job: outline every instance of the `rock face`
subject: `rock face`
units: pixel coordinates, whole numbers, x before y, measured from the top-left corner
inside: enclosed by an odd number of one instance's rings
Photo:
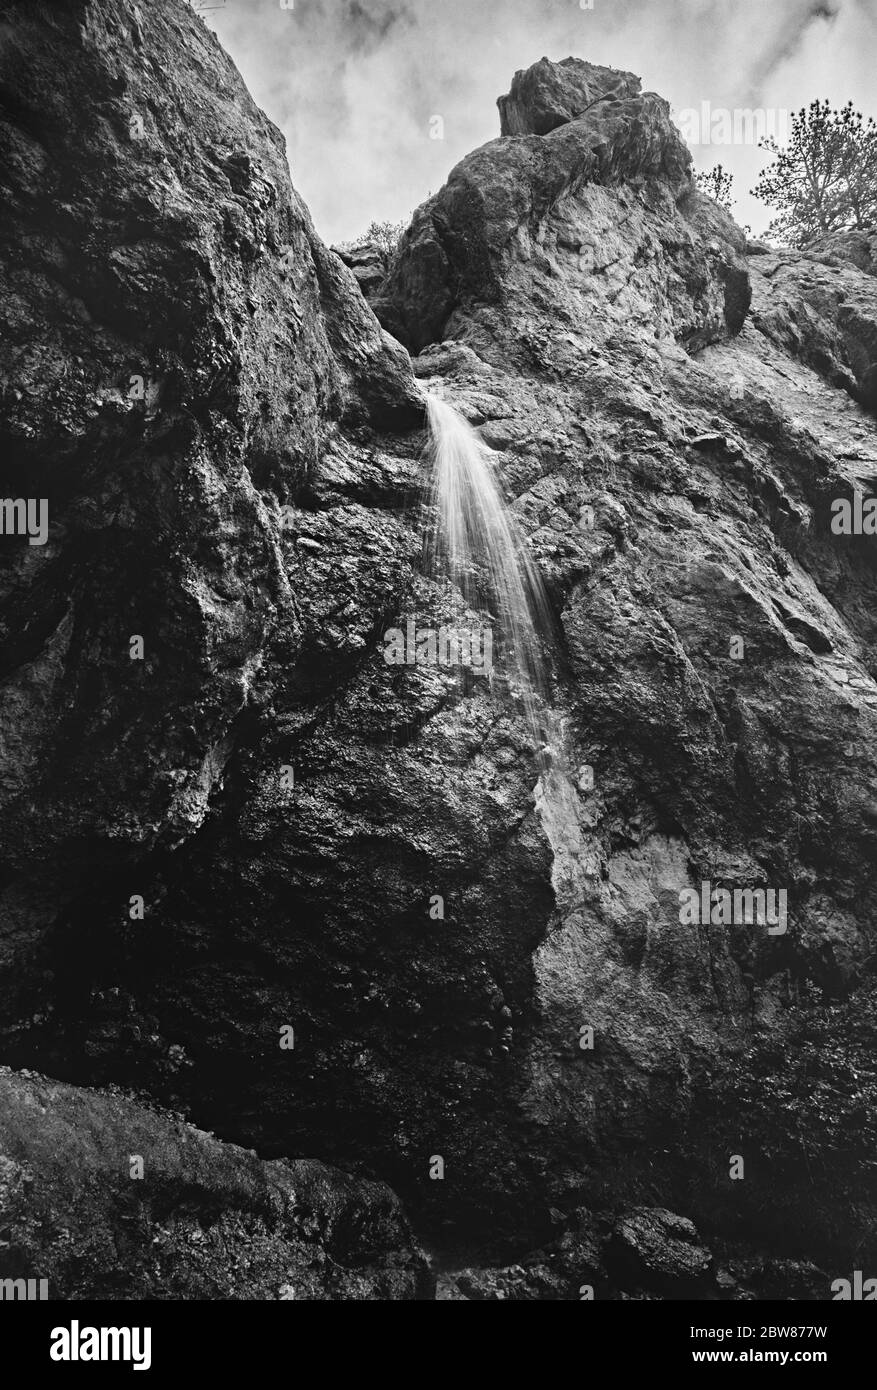
[[[378,296],[386,279],[388,268],[387,257],[382,249],[373,242],[364,242],[351,247],[332,247],[333,252],[352,270],[362,293],[367,300]]]
[[[99,1072],[124,1079],[129,1048],[170,1076],[189,1064],[179,1038],[130,1002],[121,959],[103,956],[110,937],[145,985],[142,953],[185,973],[185,927],[170,954],[146,940],[160,901],[142,881],[146,870],[205,830],[219,800],[239,798],[239,758],[260,726],[259,672],[274,659],[289,669],[292,689],[315,655],[298,658],[310,630],[322,634],[337,668],[314,671],[321,701],[333,691],[386,601],[393,578],[376,571],[345,642],[334,646],[321,617],[300,607],[301,577],[315,560],[281,509],[304,497],[323,455],[375,454],[375,430],[418,426],[423,407],[406,352],[380,329],[344,265],[322,246],[289,180],[282,139],[250,99],[228,57],[183,0],[135,9],[120,1],[5,5],[0,59],[3,210],[0,452],[4,496],[48,499],[48,540],[41,547],[7,535],[0,558],[2,689],[0,804],[3,876],[0,991],[4,1059],[20,1063],[41,1055],[54,1073],[83,1081]],[[364,507],[351,498],[338,510],[339,536],[328,542],[335,579],[310,573],[326,615],[341,613],[351,578],[362,562]],[[243,992],[233,1006],[203,980],[196,987],[214,1045],[216,1028],[234,1033],[250,970],[235,944],[226,963]],[[145,893],[148,900],[139,943],[129,900]],[[395,485],[383,478],[374,530]],[[257,1030],[279,1038],[269,1004]],[[98,998],[111,1005],[112,1023],[92,1012]],[[211,901],[209,935],[226,930]],[[107,1046],[123,1066],[99,1062]]]
[[[748,304],[746,274],[738,254],[746,239],[729,221],[725,236],[710,247],[708,238],[694,235],[676,209],[679,196],[691,196],[690,154],[670,119],[668,104],[655,94],[639,94],[639,81],[633,75],[579,63],[553,65],[545,59],[527,72],[517,74],[510,94],[500,100],[504,126],[513,136],[492,141],[460,162],[438,194],[416,211],[375,307],[384,322],[415,352],[439,338],[456,336],[457,314],[470,306],[506,304],[516,289],[530,305],[532,268],[552,277],[552,255],[582,281],[582,294],[588,296],[588,278],[625,263],[621,248],[635,236],[650,243],[632,291],[641,317],[655,318],[654,329],[667,331],[675,308],[686,342],[703,341],[741,326]],[[682,238],[677,254],[663,264],[657,254],[662,232]],[[648,273],[650,268],[668,271],[656,303]],[[565,114],[582,108],[581,120]],[[649,202],[637,196],[647,188]]]
[[[759,257],[755,282],[757,294],[752,309],[752,323],[778,347],[813,368],[825,380],[845,391],[871,411],[877,407],[877,287],[874,263],[870,261],[867,240],[851,236],[817,244],[806,260],[793,260],[779,253]]]
[[[691,183],[689,157],[664,104],[629,75],[569,60],[520,73],[502,104],[504,135],[466,158],[415,216],[374,306],[416,361],[378,325],[349,268],[322,246],[289,182],[279,135],[253,106],[229,60],[182,0],[132,10],[120,0],[7,6],[1,60],[4,496],[49,498],[48,543],[2,539],[0,1060],[82,1085],[131,1087],[266,1159],[319,1159],[393,1186],[421,1234],[445,1252],[480,1241],[493,1268],[443,1279],[441,1296],[577,1297],[580,1282],[608,1296],[828,1297],[829,1274],[874,1257],[874,874],[877,827],[874,537],[832,532],[831,501],[877,488],[874,278],[842,240],[811,255],[763,253]],[[479,427],[559,616],[554,693],[561,749],[541,773],[522,714],[495,685],[383,662],[382,633],[413,615],[426,627],[460,616],[460,599],[421,575],[422,389],[440,390]],[[789,930],[680,921],[680,893],[702,885],[786,891]],[[416,1261],[394,1216],[373,1243],[375,1267],[403,1252],[393,1297],[416,1296]],[[112,1124],[116,1104],[86,1096],[69,1125]],[[346,1277],[323,1269],[312,1295],[343,1297]],[[174,1150],[180,1174],[201,1138]],[[121,1194],[107,1207],[108,1228],[126,1211]]]
[[[767,1230],[793,1254],[839,1249],[873,1227],[875,1183],[865,1159],[874,1094],[873,913],[875,778],[874,537],[834,534],[832,502],[877,488],[873,390],[877,312],[860,238],[840,238],[807,256],[774,252],[749,256],[739,229],[689,183],[685,153],[657,98],[634,96],[604,102],[542,136],[509,136],[470,155],[415,217],[387,286],[388,317],[420,352],[414,366],[428,388],[438,384],[482,429],[563,619],[570,762],[593,770],[576,797],[561,796],[542,824],[552,846],[556,912],[535,957],[521,1108],[552,1155],[555,1189],[611,1201],[630,1178],[633,1196],[651,1165],[650,1194],[728,1234]],[[679,922],[679,886],[785,885],[791,910],[789,931],[772,936],[718,923],[693,928]],[[594,1050],[575,1053],[580,1024],[595,1029]],[[805,1167],[817,1155],[827,1177],[813,1190]],[[527,94],[537,82],[540,63],[512,89]],[[732,1155],[743,1157],[746,1178],[731,1179]],[[784,1134],[776,1112],[796,1115]],[[596,71],[588,95],[609,81]]]
[[[824,257],[832,264],[842,264],[847,261],[851,262],[859,269],[871,275],[877,274],[877,229],[865,231],[834,232],[820,237],[813,241],[808,248],[808,255],[820,259]]]

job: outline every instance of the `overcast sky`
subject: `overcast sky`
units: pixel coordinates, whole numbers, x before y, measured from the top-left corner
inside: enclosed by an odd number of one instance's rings
[[[545,55],[556,60],[571,55],[638,73],[645,89],[659,92],[679,114],[709,101],[712,111],[762,107],[767,114],[794,110],[819,95],[839,105],[850,99],[867,114],[876,116],[877,0],[224,0],[197,0],[259,103],[285,134],[294,183],[310,207],[318,232],[329,242],[355,238],[373,220],[405,221],[416,206],[443,184],[451,168],[467,153],[500,133],[495,98],[507,90],[513,73]],[[767,156],[751,144],[691,145],[696,167],[706,169],[720,161],[735,174],[736,219],[762,232],[772,214],[747,194]]]

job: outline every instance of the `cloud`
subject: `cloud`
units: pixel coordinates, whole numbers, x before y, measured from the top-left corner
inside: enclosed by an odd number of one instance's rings
[[[241,70],[254,97],[285,133],[294,181],[326,241],[355,238],[373,219],[400,221],[444,181],[455,162],[499,133],[496,97],[507,90],[513,73],[545,55],[557,59],[570,54],[639,73],[646,89],[660,92],[678,112],[708,100],[713,108],[795,109],[820,95],[839,105],[849,98],[869,114],[874,113],[872,59],[877,33],[870,0],[593,0],[592,10],[573,0],[294,0],[294,8],[282,10],[280,0],[226,0],[224,7],[204,14]],[[693,149],[697,168],[721,162],[735,174],[738,218],[763,231],[771,213],[746,195],[766,157],[754,147],[704,147]]]

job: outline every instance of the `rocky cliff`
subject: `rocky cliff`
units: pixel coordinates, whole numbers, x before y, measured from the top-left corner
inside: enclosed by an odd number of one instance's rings
[[[2,538],[0,1061],[99,1092],[11,1077],[69,1126],[112,1130],[134,1092],[217,1134],[181,1142],[174,1119],[148,1109],[157,1149],[175,1156],[143,1211],[165,1211],[197,1151],[208,1208],[227,1207],[242,1241],[257,1239],[265,1270],[237,1296],[266,1296],[297,1232],[269,1220],[279,1161],[334,1164],[313,1204],[329,1212],[339,1185],[379,1234],[353,1259],[401,1273],[346,1279],[324,1217],[308,1297],[426,1297],[422,1264],[382,1182],[398,1193],[419,1237],[440,1253],[442,1298],[572,1298],[586,1282],[601,1296],[828,1297],[829,1279],[874,1256],[874,934],[871,895],[877,828],[874,538],[832,531],[832,502],[876,490],[877,298],[868,238],[838,238],[805,257],[753,244],[692,182],[689,156],[663,102],[631,75],[569,59],[520,72],[500,104],[503,134],[464,160],[410,225],[371,312],[350,269],[323,247],[290,183],[280,136],[250,100],[232,64],[183,0],[132,8],[119,0],[7,5],[0,37],[3,496],[48,499],[47,543]],[[439,390],[479,427],[557,612],[553,694],[563,755],[546,771],[517,707],[485,681],[461,689],[441,667],[388,667],[380,637],[411,614],[437,626],[456,599],[421,573],[424,390]],[[680,893],[702,885],[787,892],[788,930],[680,921]],[[37,1120],[0,1145],[16,1172],[51,1172]],[[18,1265],[37,1262],[33,1230],[14,1225]],[[102,1222],[122,1221],[129,1197],[113,1189]],[[83,1295],[58,1264],[62,1296]]]

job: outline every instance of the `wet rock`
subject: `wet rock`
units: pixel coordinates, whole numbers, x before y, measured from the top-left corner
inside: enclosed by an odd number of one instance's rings
[[[740,266],[746,239],[715,203],[656,174],[647,160],[616,184],[588,182],[524,220],[499,195],[507,159],[521,160],[520,204],[529,206],[555,156],[522,163],[554,141],[585,139],[600,105],[546,134],[505,139],[475,152],[416,216],[388,283],[420,326],[432,322],[437,286],[426,257],[463,243],[472,226],[461,190],[506,229],[485,247],[478,281],[451,277],[453,305],[414,364],[417,376],[479,422],[564,619],[576,761],[593,769],[593,795],[541,803],[557,905],[549,935],[534,955],[538,1022],[532,1027],[525,1115],[547,1138],[563,1114],[580,1140],[559,1143],[569,1179],[588,1162],[591,1203],[610,1202],[631,1176],[630,1197],[644,1197],[626,1153],[648,1135],[646,1164],[671,1191],[695,1151],[705,1168],[690,1210],[738,1227],[755,1189],[729,1196],[728,1157],[742,1144],[717,1075],[762,1028],[773,1038],[811,1025],[826,1042],[818,1071],[831,1091],[830,1036],[840,1026],[873,1093],[867,1040],[874,1026],[868,919],[851,904],[872,880],[854,843],[871,838],[873,766],[860,732],[874,719],[873,628],[860,599],[873,591],[873,541],[831,536],[829,499],[874,489],[877,440],[869,403],[871,279],[847,261],[834,267],[803,253],[766,251]],[[770,876],[799,904],[789,933],[771,943],[710,928],[701,936],[679,928],[679,884],[708,879],[708,863],[732,886]],[[779,1142],[785,1179],[759,1162],[757,1185],[772,1195],[759,1210],[778,1240],[793,1211],[817,1243],[839,1239],[830,1213],[848,1202],[825,1190],[814,1203],[791,1135]],[[816,1148],[831,1144],[827,1123],[844,1124],[846,1099],[822,1108],[801,1077],[793,1105]],[[842,1190],[877,1199],[863,1144],[846,1151]],[[753,1077],[746,1109],[767,1141],[770,1105],[760,1106]],[[803,796],[808,826],[830,825],[831,854],[823,854],[800,818]],[[582,1023],[595,1029],[594,1052],[577,1047]],[[829,1019],[824,994],[851,1000]]]
[[[125,1085],[273,1160],[304,1153],[387,1180],[437,1247],[490,1249],[469,1290],[570,1298],[582,1283],[634,1298],[601,1270],[603,1231],[559,1236],[553,1213],[588,1207],[601,1221],[660,1202],[750,1256],[753,1229],[768,1258],[847,1270],[877,1210],[868,1115],[875,1112],[873,899],[877,817],[874,538],[832,532],[830,502],[873,486],[877,445],[870,393],[872,276],[850,262],[782,252],[747,255],[746,235],[691,183],[689,158],[662,100],[598,69],[544,64],[514,83],[508,120],[552,129],[501,136],[466,158],[415,216],[375,305],[417,359],[383,332],[348,266],[320,244],[288,179],[281,143],[210,34],[185,5],[144,7],[137,49],[122,0],[56,8],[18,4],[3,49],[3,317],[0,428],[7,495],[49,497],[48,544],[6,539],[0,561],[1,1058],[85,1086]],[[508,505],[547,584],[559,631],[550,646],[558,750],[550,771],[540,768],[525,719],[502,685],[382,660],[383,633],[407,619],[472,622],[458,595],[422,575],[423,391],[440,391],[482,430]],[[789,891],[785,934],[680,920],[680,891],[704,884]],[[651,1213],[616,1238],[654,1297],[699,1274],[700,1242]],[[747,1134],[745,1183],[727,1173]]]

